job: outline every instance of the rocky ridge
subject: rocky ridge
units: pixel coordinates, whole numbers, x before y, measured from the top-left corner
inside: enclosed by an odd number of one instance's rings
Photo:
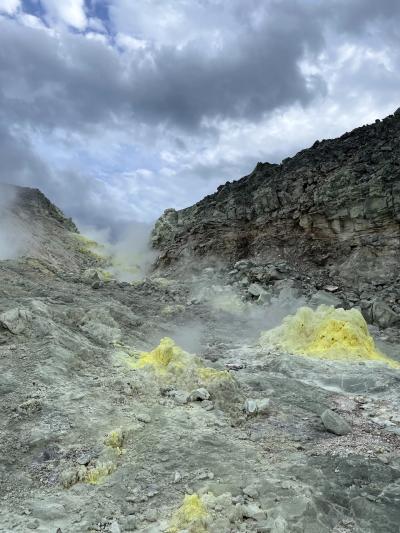
[[[393,115],[343,135],[338,139],[318,141],[311,147],[284,161],[279,165],[259,162],[252,173],[237,181],[220,186],[215,194],[208,196],[193,206],[179,211],[169,208],[157,222],[152,237],[153,246],[160,251],[158,267],[163,270],[214,263],[231,271],[238,260],[249,260],[252,269],[247,277],[248,284],[261,281],[268,290],[276,279],[291,278],[306,295],[329,286],[337,287],[345,306],[361,306],[365,318],[382,326],[391,326],[399,323],[400,301],[400,108]]]

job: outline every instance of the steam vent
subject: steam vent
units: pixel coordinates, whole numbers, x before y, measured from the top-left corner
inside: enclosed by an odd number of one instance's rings
[[[39,190],[0,184],[0,436],[0,532],[80,533],[84,532],[205,533],[400,533],[400,110],[391,115],[332,140],[323,140],[278,164],[259,163],[248,176],[220,186],[216,192],[184,210],[168,209],[154,224],[148,249],[140,254],[89,238]]]

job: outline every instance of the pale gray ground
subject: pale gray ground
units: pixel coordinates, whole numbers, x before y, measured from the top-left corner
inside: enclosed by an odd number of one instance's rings
[[[231,493],[237,503],[255,500],[265,512],[265,519],[244,518],[225,531],[322,531],[396,532],[400,518],[399,401],[400,373],[377,365],[341,365],[259,352],[247,336],[245,317],[228,315],[203,304],[186,305],[191,296],[177,282],[167,289],[149,281],[134,287],[110,283],[97,290],[77,280],[69,282],[42,274],[19,263],[18,268],[25,275],[16,278],[13,263],[3,264],[1,310],[24,309],[29,318],[21,318],[24,330],[15,334],[4,329],[1,334],[2,439],[1,444],[3,509],[1,531],[52,531],[75,532],[95,530],[111,531],[117,521],[120,530],[158,531],[157,520],[167,519],[188,491],[210,490],[216,494]],[[180,406],[137,379],[136,372],[114,357],[113,339],[140,349],[152,349],[162,336],[184,330],[188,349],[192,327],[199,353],[221,368],[228,363],[241,363],[244,367],[234,372],[241,393],[228,397],[208,412],[200,401]],[[78,483],[67,489],[61,486],[62,472],[77,468],[82,454],[93,460],[102,452],[104,436],[116,427],[125,431],[124,454],[117,459],[117,468],[100,486]],[[354,426],[352,434],[341,437],[325,432],[319,416],[326,407],[337,409]],[[270,412],[247,419],[240,411],[245,398],[271,398]],[[168,304],[186,306],[177,317],[163,318],[161,311]],[[149,416],[147,424],[137,420],[142,414]],[[243,493],[245,487],[251,487],[251,497]]]

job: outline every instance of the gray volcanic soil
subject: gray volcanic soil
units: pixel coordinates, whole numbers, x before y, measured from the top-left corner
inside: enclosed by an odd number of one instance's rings
[[[261,331],[277,324],[283,316],[301,304],[310,295],[291,292],[287,286],[275,286],[273,297],[264,302],[253,298],[228,270],[202,269],[178,280],[153,276],[132,284],[101,278],[102,260],[86,249],[75,233],[76,228],[37,191],[22,188],[6,214],[22,223],[29,221],[30,256],[0,261],[0,385],[1,413],[0,472],[1,514],[0,531],[80,533],[86,531],[122,531],[167,532],[173,514],[181,505],[185,494],[211,492],[215,495],[209,532],[398,533],[400,520],[400,372],[378,362],[346,363],[316,360],[263,350],[256,342]],[[195,385],[157,378],[152,372],[135,369],[129,363],[134,352],[152,350],[165,335],[174,338],[184,349],[201,357],[204,365],[231,372],[230,385],[210,384],[209,398],[199,391],[188,397]],[[320,416],[328,407],[349,422],[352,432],[340,436],[326,431]],[[375,326],[372,332],[388,354],[400,361],[396,329],[380,330]],[[89,484],[87,474],[99,467],[109,469],[99,484]],[[262,399],[269,399],[264,410],[251,416],[242,408]],[[107,446],[107,435],[117,429],[118,446]],[[220,293],[229,295],[229,306],[221,305]],[[252,269],[251,265],[240,264],[235,272]],[[246,306],[235,305],[246,294]]]

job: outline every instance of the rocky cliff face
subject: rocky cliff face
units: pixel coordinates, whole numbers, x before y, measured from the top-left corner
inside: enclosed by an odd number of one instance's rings
[[[229,265],[241,259],[252,259],[258,264],[284,262],[297,273],[304,273],[316,279],[355,291],[362,300],[362,294],[378,287],[393,287],[399,280],[400,248],[400,109],[392,115],[371,125],[361,127],[337,139],[318,141],[311,147],[277,165],[258,163],[253,172],[238,181],[220,186],[215,194],[208,196],[193,206],[181,211],[170,209],[157,221],[153,234],[153,245],[161,251],[158,267],[175,267],[184,260],[215,257]],[[392,305],[396,304],[389,289],[387,297]]]

